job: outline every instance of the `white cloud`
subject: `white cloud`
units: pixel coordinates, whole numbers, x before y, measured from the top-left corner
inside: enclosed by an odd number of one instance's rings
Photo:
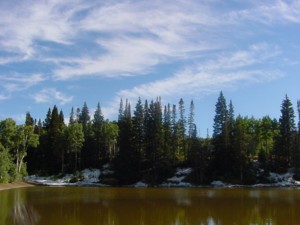
[[[227,47],[232,44],[229,39],[235,38],[228,32],[234,29],[232,21],[242,25],[245,19],[253,21],[276,21],[280,19],[290,22],[300,21],[300,1],[287,1],[277,0],[274,5],[270,2],[253,4],[252,8],[243,10],[219,9],[220,4],[227,5],[218,1],[203,1],[199,2],[191,0],[159,1],[110,1],[104,2],[76,0],[60,1],[56,0],[40,1],[24,0],[16,4],[2,3],[0,9],[0,46],[4,52],[17,54],[15,57],[0,57],[0,64],[6,64],[15,61],[26,61],[36,57],[43,63],[55,62],[52,68],[53,78],[57,80],[65,80],[87,76],[104,76],[108,77],[140,75],[153,71],[155,67],[166,63],[182,61],[193,58],[206,57],[207,52]],[[62,48],[58,50],[59,55],[48,56],[41,52],[40,46],[44,44],[37,41],[55,42],[63,46],[67,45],[81,49],[70,57]],[[84,45],[80,46],[86,40],[91,47],[93,54],[89,54]],[[248,57],[242,55],[238,55],[235,57]]]
[[[8,96],[1,94],[0,95],[0,101],[2,101],[10,98],[8,97],[10,96]]]
[[[37,85],[46,80],[46,78],[44,75],[40,74],[34,74],[28,75],[20,74],[14,73],[16,74],[5,75],[1,75],[0,78],[1,83],[0,86],[2,86],[6,91],[7,92],[12,92],[25,90],[33,86]]]
[[[118,76],[139,75],[144,74],[150,71],[156,66],[168,62],[174,62],[194,57],[196,52],[201,52],[218,49],[224,45],[221,41],[215,42],[218,37],[209,27],[217,25],[218,21],[205,4],[196,4],[191,1],[184,2],[178,1],[173,4],[159,4],[155,1],[151,3],[146,1],[136,2],[129,1],[125,2],[97,7],[89,12],[89,13],[83,20],[79,21],[79,27],[85,32],[95,32],[99,34],[94,41],[95,48],[100,50],[94,57],[83,55],[62,60],[60,65],[54,71],[53,79],[62,80],[94,75],[113,77]],[[59,64],[59,60],[51,59],[54,61]]]
[[[287,1],[279,0],[271,1],[258,1],[253,8],[237,11],[233,11],[229,13],[229,18],[233,21],[239,21],[248,20],[265,24],[286,23],[293,23],[300,24],[300,4],[299,0],[291,0]]]
[[[57,103],[61,105],[63,105],[69,103],[73,100],[73,96],[69,96],[59,91],[58,91],[54,88],[46,88],[42,90],[34,95],[33,97],[36,103]]]
[[[247,50],[241,50],[234,52],[228,52],[211,60],[204,61],[192,67],[188,67],[172,76],[159,80],[139,85],[132,88],[119,91],[110,105],[106,107],[103,111],[106,116],[116,114],[118,110],[117,106],[121,98],[126,99],[135,104],[138,97],[145,99],[152,99],[159,96],[166,100],[177,100],[183,96],[189,96],[192,98],[197,98],[226,89],[239,88],[245,85],[263,82],[268,82],[275,79],[278,79],[284,76],[281,71],[269,69],[262,69],[258,66],[261,64],[267,64],[268,60],[274,58],[280,54],[279,48],[264,44],[251,45]]]
[[[28,0],[24,1],[17,1],[17,4],[6,4],[2,3],[0,9],[0,26],[1,30],[0,37],[0,46],[2,47],[2,51],[13,52],[23,56],[26,58],[31,58],[36,53],[35,44],[35,40],[43,40],[66,44],[70,42],[69,40],[76,34],[77,30],[73,29],[72,18],[76,13],[84,8],[80,1],[73,1],[69,0],[63,1],[52,0],[46,1],[35,1]]]

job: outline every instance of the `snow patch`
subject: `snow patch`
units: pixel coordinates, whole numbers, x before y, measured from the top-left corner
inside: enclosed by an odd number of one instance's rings
[[[42,177],[34,175],[25,177],[26,182],[27,181],[32,182],[39,184],[50,186],[106,186],[106,185],[99,183],[99,177],[101,173],[102,172],[98,169],[85,169],[81,171],[79,176],[75,176],[71,174],[67,174],[62,177],[63,178],[58,178],[54,176],[44,177]],[[72,181],[75,180],[75,182]]]
[[[81,170],[82,177],[83,175],[83,180],[79,182],[86,183],[98,183],[99,181],[99,177],[101,173],[99,169],[86,169],[82,171]]]
[[[216,181],[212,181],[211,184],[212,186],[217,187],[225,187],[229,185],[219,180]]]
[[[166,182],[163,183],[159,186],[164,187],[192,187],[192,184],[187,182],[184,182],[185,178],[192,172],[192,169],[190,168],[177,168],[176,171],[175,176],[172,177],[167,179]]]
[[[145,183],[141,181],[138,182],[133,185],[133,187],[140,188],[144,188],[149,186]]]
[[[282,174],[272,173],[271,171],[269,178],[268,178],[272,184],[270,185],[282,186],[280,187],[291,186],[298,186],[300,185],[300,181],[295,180],[293,177],[294,177],[294,173],[290,171],[289,172]]]

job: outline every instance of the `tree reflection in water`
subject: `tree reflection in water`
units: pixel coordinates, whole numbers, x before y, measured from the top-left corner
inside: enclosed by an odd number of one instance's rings
[[[16,191],[12,190],[5,192],[0,192],[0,225],[52,225],[56,224],[73,225],[185,225],[226,225],[230,224],[247,225],[279,225],[283,224],[300,225],[299,207],[300,203],[300,189],[253,189],[241,188],[213,189],[207,188],[175,189],[166,189],[154,188],[144,189],[122,188],[95,188],[89,187],[71,188],[67,187],[59,188],[35,187]]]
[[[26,199],[24,195],[22,195],[20,191],[16,191],[15,194],[15,199],[13,208],[12,213],[14,224],[19,225],[36,225],[39,220],[39,216],[38,214],[31,205],[26,202]]]

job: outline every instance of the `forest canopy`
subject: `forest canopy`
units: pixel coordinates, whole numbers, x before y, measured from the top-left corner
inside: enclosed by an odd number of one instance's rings
[[[192,172],[187,179],[194,184],[207,184],[216,179],[241,184],[251,184],[265,181],[270,171],[282,173],[293,167],[295,176],[300,177],[299,169],[300,165],[300,120],[296,126],[294,108],[287,94],[282,101],[280,118],[271,118],[267,116],[256,118],[234,114],[234,106],[232,101],[227,102],[225,97],[221,91],[216,103],[212,137],[201,138],[197,134],[197,125],[195,121],[195,107],[192,99],[187,110],[184,100],[180,99],[177,105],[167,104],[163,106],[160,98],[151,101],[139,99],[133,108],[128,100],[120,99],[119,113],[117,121],[110,121],[103,116],[99,102],[95,111],[92,116],[85,101],[82,108],[71,109],[69,122],[65,124],[64,113],[55,106],[49,108],[43,121],[34,119],[27,111],[25,124],[19,125],[10,118],[0,121],[0,183],[6,183],[21,179],[28,174],[50,175],[57,174],[73,173],[84,168],[99,168],[108,163],[112,166],[114,172],[109,181],[116,185],[123,185],[132,184],[141,180],[151,185],[157,185],[172,175],[177,167],[192,167]],[[300,117],[300,101],[297,101],[297,112]]]

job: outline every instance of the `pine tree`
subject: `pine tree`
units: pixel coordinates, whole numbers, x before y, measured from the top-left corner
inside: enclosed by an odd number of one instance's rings
[[[69,124],[74,124],[75,122],[75,117],[74,108],[72,107],[69,120]]]
[[[163,125],[164,137],[164,152],[165,156],[170,163],[171,164],[173,164],[174,163],[173,158],[174,157],[172,151],[172,136],[171,117],[171,108],[170,104],[166,104],[168,105],[164,107]]]
[[[298,124],[298,132],[300,136],[300,100],[298,100],[297,103],[298,119],[299,117]]]
[[[96,166],[102,162],[102,163],[107,162],[108,158],[108,153],[105,148],[104,131],[104,127],[105,123],[101,108],[100,103],[98,103],[94,114],[93,123],[93,136],[94,144],[93,149],[94,149],[90,154],[90,161],[94,161],[93,165]]]
[[[172,149],[173,163],[171,164],[175,164],[177,161],[177,155],[179,155],[178,148],[178,133],[177,118],[177,114],[176,105],[173,105],[172,108],[171,116],[171,120],[172,138]]]
[[[33,126],[34,124],[34,120],[31,116],[29,112],[26,113],[25,125],[28,126]]]
[[[119,133],[119,141],[118,139],[119,149],[114,163],[115,167],[115,174],[120,184],[131,184],[137,182],[140,178],[140,170],[139,168],[140,164],[140,160],[139,153],[135,151],[133,147],[132,136],[132,124],[131,109],[130,104],[127,99],[126,102],[125,107],[123,111],[123,104],[121,100],[119,115],[118,119]]]
[[[52,173],[56,173],[60,170],[60,166],[62,163],[65,150],[65,144],[63,136],[63,129],[64,125],[63,120],[63,114],[60,115],[58,112],[58,108],[55,104],[52,110],[50,125],[48,133],[48,139],[50,146],[49,152],[47,152],[46,159],[46,165],[48,165],[48,170]]]
[[[83,128],[83,133],[84,131],[85,137],[86,137],[88,133],[88,128],[90,120],[89,110],[86,102],[84,102],[84,104],[81,110],[81,112],[79,116],[79,123],[81,123]]]
[[[298,120],[298,131],[296,139],[296,142],[295,151],[293,155],[294,161],[295,173],[294,178],[296,179],[300,179],[300,100],[297,101]]]
[[[225,126],[228,119],[228,112],[226,102],[226,100],[221,90],[219,97],[215,106],[216,107],[215,112],[214,122],[213,129],[214,129],[213,133],[213,137],[216,137],[224,132]]]
[[[104,120],[104,117],[102,113],[101,107],[99,102],[98,102],[94,115],[93,122],[94,126],[95,124],[99,125],[98,124],[100,125],[103,124]]]
[[[188,145],[187,158],[188,162],[192,162],[196,155],[197,155],[197,151],[199,151],[198,147],[200,146],[200,145],[197,138],[197,127],[194,120],[195,112],[195,108],[193,100],[192,100],[190,104],[189,114],[188,121]]]
[[[226,103],[226,99],[221,91],[216,104],[215,107],[215,114],[213,128],[213,139],[214,151],[213,156],[214,158],[213,163],[214,163],[213,167],[215,170],[216,176],[227,177],[229,176],[229,170],[228,166],[229,164],[228,160],[229,156],[228,155],[228,151],[226,143],[227,136],[228,112]]]
[[[186,149],[186,140],[185,136],[186,128],[186,122],[185,113],[184,102],[182,98],[181,98],[179,102],[179,107],[178,105],[179,113],[178,127],[178,131],[179,143],[178,141],[179,147],[179,160],[182,161],[186,160],[187,156]]]
[[[144,133],[145,135],[144,126],[144,109],[140,98],[139,98],[135,108],[134,115],[132,119],[133,129],[133,148],[137,151],[141,153],[142,156],[144,153]]]
[[[286,94],[285,98],[282,103],[281,108],[281,115],[279,120],[280,126],[280,132],[276,148],[275,157],[275,168],[277,168],[280,172],[285,170],[291,166],[292,160],[292,154],[294,146],[294,137],[296,129],[295,130],[294,112],[291,101],[289,99],[287,95]]]
[[[123,100],[121,97],[120,101],[119,110],[118,121],[121,121],[124,115],[124,111]]]
[[[164,144],[164,137],[162,119],[162,115],[161,102],[159,97],[155,102],[152,100],[146,112],[145,117],[145,148],[147,167],[146,169],[147,173],[145,174],[145,178],[150,184],[154,185],[158,183],[170,173],[171,162],[169,162],[167,157],[163,148]]]
[[[46,131],[47,130],[50,128],[51,116],[52,112],[51,114],[51,109],[49,108],[45,119],[43,123],[43,127]]]
[[[194,119],[195,113],[195,108],[193,100],[191,100],[190,106],[190,110],[188,120],[188,134],[189,138],[192,138],[194,135],[196,131],[195,130],[195,123]]]

